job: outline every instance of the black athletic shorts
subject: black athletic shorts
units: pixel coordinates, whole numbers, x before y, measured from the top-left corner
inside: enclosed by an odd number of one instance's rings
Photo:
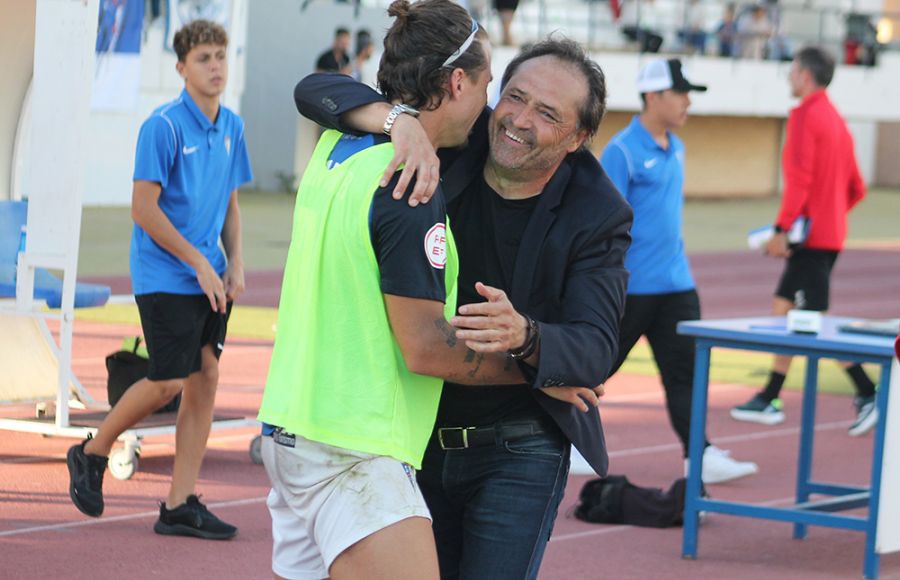
[[[223,350],[232,303],[228,301],[226,314],[212,311],[206,295],[185,295],[165,293],[152,293],[136,296],[144,337],[149,356],[148,379],[153,380],[183,379],[202,368],[201,350],[204,345],[211,344],[217,359]]]
[[[792,302],[796,308],[817,311],[827,311],[829,307],[830,275],[839,253],[835,251],[801,248],[796,248],[786,261],[786,265],[776,291],[776,296],[783,298]]]

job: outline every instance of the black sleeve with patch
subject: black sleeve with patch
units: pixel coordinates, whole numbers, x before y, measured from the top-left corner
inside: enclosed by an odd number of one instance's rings
[[[442,253],[441,240],[445,239],[446,208],[443,195],[439,188],[428,203],[412,207],[408,206],[408,197],[414,187],[415,179],[410,185],[402,201],[393,199],[392,193],[399,177],[399,172],[386,187],[378,189],[373,198],[370,217],[370,230],[373,247],[380,269],[382,293],[386,294],[445,302],[446,298],[444,260],[446,253]]]

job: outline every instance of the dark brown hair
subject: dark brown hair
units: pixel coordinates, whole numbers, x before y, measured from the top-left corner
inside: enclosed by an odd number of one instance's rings
[[[802,49],[796,53],[795,59],[800,67],[809,71],[817,85],[823,88],[828,87],[833,78],[835,67],[835,59],[825,49],[815,46],[810,46]]]
[[[575,68],[582,73],[588,87],[588,95],[579,112],[579,128],[587,131],[590,138],[596,134],[606,110],[606,100],[607,96],[604,73],[598,64],[590,58],[580,44],[567,38],[549,38],[523,49],[508,65],[503,75],[501,83],[501,92],[521,64],[532,59],[545,56],[551,56]]]
[[[442,65],[465,41],[472,32],[473,21],[465,9],[450,0],[420,0],[412,4],[405,0],[394,0],[387,13],[396,19],[384,38],[384,48],[377,77],[379,88],[389,101],[399,100],[417,109],[432,110],[438,107],[447,93],[447,82],[453,70],[459,67],[472,77],[476,77],[486,68],[487,62],[486,54],[481,44],[488,37],[480,27],[473,43],[449,66]]]
[[[185,62],[185,59],[190,50],[199,45],[206,44],[218,46],[227,46],[228,40],[227,34],[224,28],[219,24],[206,20],[195,20],[181,28],[174,36],[173,47],[180,62]]]

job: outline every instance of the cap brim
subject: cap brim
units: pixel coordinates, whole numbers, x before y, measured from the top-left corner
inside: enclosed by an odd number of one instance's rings
[[[707,92],[707,86],[703,85],[697,85],[687,82],[679,83],[675,86],[672,87],[672,90],[679,92]]]

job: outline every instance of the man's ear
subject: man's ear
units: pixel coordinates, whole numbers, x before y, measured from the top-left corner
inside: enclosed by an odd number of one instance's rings
[[[568,153],[572,153],[576,151],[582,147],[588,141],[589,137],[587,130],[583,129],[579,129],[576,133],[572,141],[566,148]]]
[[[179,60],[176,63],[176,70],[181,77],[184,78],[184,72],[185,64],[183,61]]]
[[[466,76],[466,74],[464,70],[460,68],[455,68],[451,73],[449,80],[449,93],[452,99],[459,99],[463,89],[463,82]]]

